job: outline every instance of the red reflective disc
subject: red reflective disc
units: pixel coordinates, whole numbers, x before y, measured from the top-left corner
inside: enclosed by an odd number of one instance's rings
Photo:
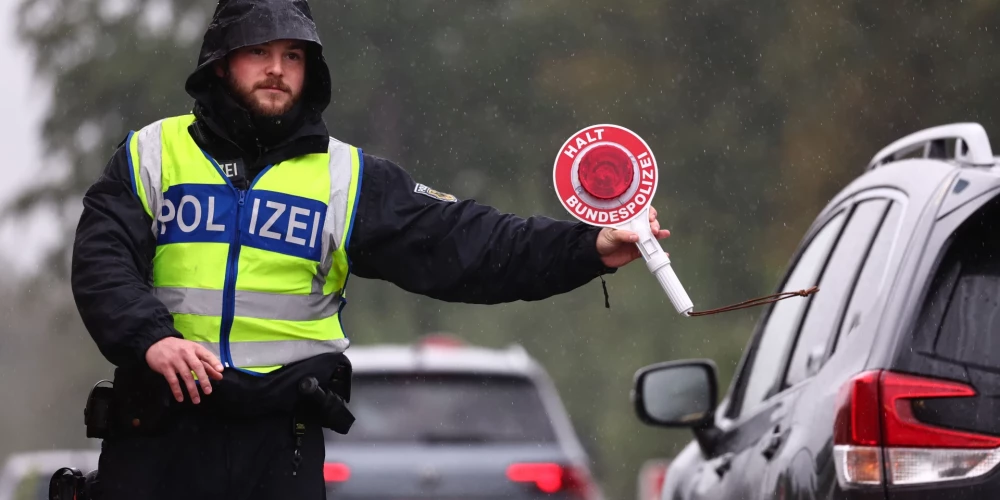
[[[592,196],[602,199],[614,199],[625,193],[632,184],[633,176],[633,166],[627,154],[620,148],[609,145],[599,145],[588,151],[580,161],[578,173],[581,186]]]
[[[643,215],[649,206],[657,188],[657,166],[650,147],[635,133],[623,127],[611,124],[597,124],[581,129],[570,137],[561,147],[553,165],[553,181],[556,192],[563,207],[579,220],[589,224],[608,227],[617,227]]]

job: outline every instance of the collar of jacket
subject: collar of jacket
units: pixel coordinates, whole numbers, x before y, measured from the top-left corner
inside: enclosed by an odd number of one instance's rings
[[[194,112],[196,119],[189,128],[190,133],[196,142],[211,156],[225,159],[242,158],[249,168],[257,169],[308,154],[327,152],[329,145],[329,135],[327,127],[321,117],[305,118],[302,123],[288,135],[277,143],[269,145],[238,140],[232,136],[217,118],[215,114],[199,103],[195,103]]]

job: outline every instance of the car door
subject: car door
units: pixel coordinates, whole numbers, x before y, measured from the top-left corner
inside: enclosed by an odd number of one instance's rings
[[[886,218],[892,201],[884,198],[868,198],[857,201],[850,208],[850,218],[839,238],[819,278],[819,293],[809,298],[793,348],[784,366],[777,399],[789,402],[784,410],[772,418],[772,426],[752,457],[763,470],[758,482],[762,498],[785,497],[790,491],[815,488],[815,452],[809,445],[811,439],[818,430],[810,427],[816,420],[811,412],[817,402],[813,396],[823,388],[810,388],[813,383],[829,383],[815,378],[832,354],[849,302],[853,296],[863,269],[884,266],[884,262],[867,262],[876,237]],[[829,434],[833,429],[824,425],[822,430]],[[859,305],[852,302],[852,309]]]
[[[764,466],[763,462],[755,458],[773,426],[787,411],[790,402],[786,395],[777,390],[808,302],[808,299],[792,298],[770,305],[760,324],[742,363],[730,397],[730,402],[717,420],[722,430],[710,457],[698,471],[689,495],[693,499],[734,499],[746,500],[755,498],[760,490],[760,475]],[[806,243],[793,261],[791,269],[780,288],[784,290],[799,290],[815,285],[842,230],[848,215],[847,210],[840,210],[829,215],[808,237]]]

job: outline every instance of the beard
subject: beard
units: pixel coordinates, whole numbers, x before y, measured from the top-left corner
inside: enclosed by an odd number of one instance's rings
[[[235,100],[252,114],[263,117],[277,117],[289,112],[298,102],[301,97],[301,91],[296,94],[279,78],[270,78],[255,83],[250,86],[243,86],[235,80],[232,74],[227,72],[226,79],[226,84],[231,94]],[[274,87],[284,92],[279,100],[268,97],[260,97],[254,93],[261,88]]]

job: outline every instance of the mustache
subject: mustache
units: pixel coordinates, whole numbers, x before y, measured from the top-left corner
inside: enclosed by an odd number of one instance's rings
[[[291,93],[291,89],[286,85],[279,79],[275,78],[270,78],[254,85],[254,90],[264,88],[276,88],[287,93]]]

